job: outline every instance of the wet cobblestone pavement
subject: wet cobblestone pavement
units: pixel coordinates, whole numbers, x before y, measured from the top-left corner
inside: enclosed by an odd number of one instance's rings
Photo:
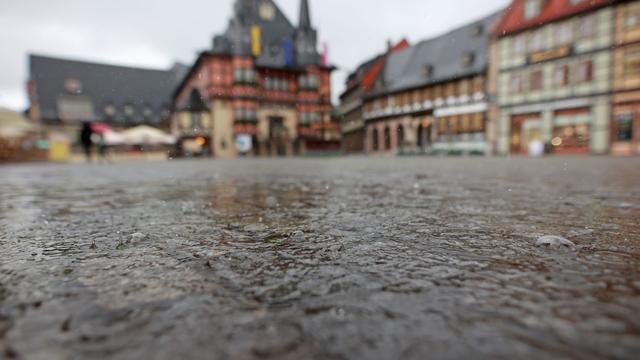
[[[248,160],[232,162],[195,161],[97,166],[0,166],[0,358],[11,359],[447,359],[467,358],[490,359],[634,359],[640,354],[640,159],[585,158],[521,159],[351,159],[325,160]],[[563,236],[575,246],[535,246],[539,238],[548,235]]]

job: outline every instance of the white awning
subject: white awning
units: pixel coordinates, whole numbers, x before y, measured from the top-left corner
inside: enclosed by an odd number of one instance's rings
[[[131,145],[172,145],[176,143],[176,138],[173,136],[166,133],[159,129],[144,125],[141,125],[122,132],[121,134],[124,138],[124,143]]]

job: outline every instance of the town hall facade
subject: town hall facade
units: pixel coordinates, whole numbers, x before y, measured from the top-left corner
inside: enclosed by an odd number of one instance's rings
[[[299,23],[295,27],[272,0],[235,0],[233,15],[225,32],[214,37],[211,49],[202,52],[174,94],[174,113],[171,130],[187,145],[202,144],[205,153],[220,158],[232,158],[241,155],[268,156],[282,156],[301,155],[309,150],[339,144],[339,130],[332,116],[330,76],[333,68],[327,64],[326,55],[318,52],[317,31],[312,26],[308,0],[301,0]]]

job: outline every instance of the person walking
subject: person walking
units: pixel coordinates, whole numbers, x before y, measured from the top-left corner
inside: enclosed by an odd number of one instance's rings
[[[88,122],[84,122],[80,131],[80,143],[82,146],[88,163],[92,162],[91,161],[91,155],[93,142],[92,138],[93,132],[92,128],[91,123],[87,121]]]

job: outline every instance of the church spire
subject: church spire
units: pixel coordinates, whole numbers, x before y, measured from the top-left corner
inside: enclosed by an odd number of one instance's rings
[[[299,24],[299,28],[302,29],[311,29],[311,20],[308,2],[308,0],[301,0],[300,11]]]

